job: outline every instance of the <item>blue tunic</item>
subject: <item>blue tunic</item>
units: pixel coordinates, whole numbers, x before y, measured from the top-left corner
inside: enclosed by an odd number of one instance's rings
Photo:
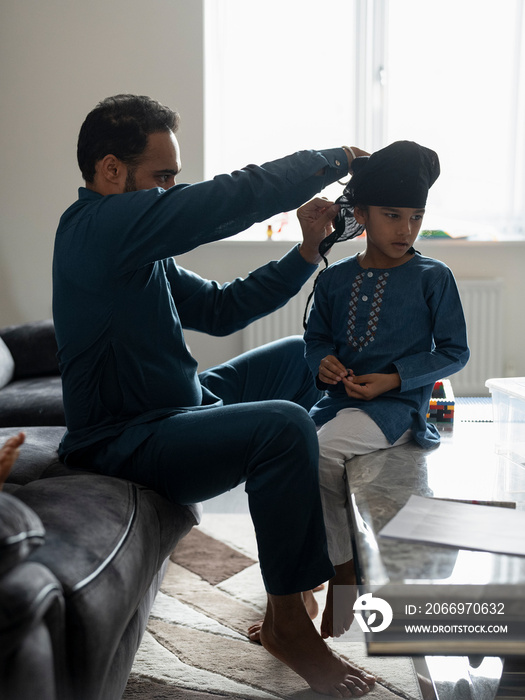
[[[332,419],[343,408],[354,407],[363,410],[375,421],[392,445],[408,429],[412,430],[414,439],[422,446],[429,447],[440,440],[436,427],[427,423],[426,416],[434,383],[460,370],[469,359],[465,320],[456,284],[451,270],[443,263],[418,254],[402,265],[389,269],[361,268],[357,255],[332,264],[319,278],[305,336],[307,362],[320,388],[327,389],[326,395],[312,408],[311,415],[318,426]],[[341,382],[334,387],[321,385],[317,378],[320,361],[331,353],[357,375],[399,372],[402,386],[368,401],[348,397]]]
[[[292,210],[347,173],[346,153],[340,148],[320,152],[303,151],[259,167],[253,166],[197,184],[103,196],[81,187],[78,200],[62,215],[56,236],[53,266],[53,310],[62,378],[67,429],[60,451],[63,457],[78,449],[121,434],[126,428],[166,416],[221,402],[202,387],[197,374],[197,364],[188,351],[183,337],[183,327],[218,335],[230,334],[287,302],[312,274],[316,267],[304,261],[297,249],[251,273],[248,277],[222,286],[177,266],[172,256],[184,253],[204,243],[228,237],[278,212]]]

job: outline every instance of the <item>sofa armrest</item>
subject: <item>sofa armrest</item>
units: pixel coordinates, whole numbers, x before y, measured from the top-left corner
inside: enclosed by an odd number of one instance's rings
[[[12,495],[2,492],[0,496],[0,697],[15,700],[31,700],[36,697],[47,700],[70,697],[67,692],[68,684],[66,669],[65,636],[65,608],[63,590],[61,584],[49,569],[40,563],[27,561],[29,554],[44,541],[45,531],[40,518],[30,507]]]
[[[62,587],[53,574],[42,564],[24,560],[0,578],[0,697],[12,700],[63,700],[70,697],[66,661],[65,626],[65,605]]]
[[[3,491],[0,495],[0,578],[13,569],[20,563],[25,560],[33,549],[44,542],[45,530],[39,517],[31,508],[17,498]]]

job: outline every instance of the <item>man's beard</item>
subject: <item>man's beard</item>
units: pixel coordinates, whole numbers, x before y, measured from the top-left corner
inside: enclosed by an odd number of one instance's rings
[[[133,192],[137,191],[135,176],[135,169],[131,168],[128,168],[127,176],[126,178],[124,191],[125,193],[129,192]]]

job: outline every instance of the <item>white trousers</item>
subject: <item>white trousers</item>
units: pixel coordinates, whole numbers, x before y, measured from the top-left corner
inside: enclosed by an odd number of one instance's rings
[[[354,457],[406,443],[412,438],[411,430],[406,431],[394,445],[390,444],[379,427],[364,411],[354,408],[340,410],[335,417],[318,429],[318,436],[320,449],[319,472],[321,494],[329,554],[333,565],[342,564],[352,559],[352,529],[346,482],[346,462]]]

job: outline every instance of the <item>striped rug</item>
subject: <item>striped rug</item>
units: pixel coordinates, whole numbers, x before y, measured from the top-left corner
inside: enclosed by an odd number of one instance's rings
[[[247,514],[205,513],[201,525],[193,530],[179,545],[172,557],[160,592],[154,605],[146,632],[136,657],[123,700],[208,700],[230,698],[240,700],[312,700],[326,697],[313,692],[301,678],[266,652],[260,645],[250,642],[246,632],[250,624],[262,618],[265,608],[266,598],[258,564],[255,537],[250,518]],[[358,642],[334,644],[337,652],[377,677],[377,685],[366,697],[378,700],[421,700],[419,684],[410,658],[394,657],[367,657],[365,645]],[[321,610],[324,604],[324,591],[317,594]]]

